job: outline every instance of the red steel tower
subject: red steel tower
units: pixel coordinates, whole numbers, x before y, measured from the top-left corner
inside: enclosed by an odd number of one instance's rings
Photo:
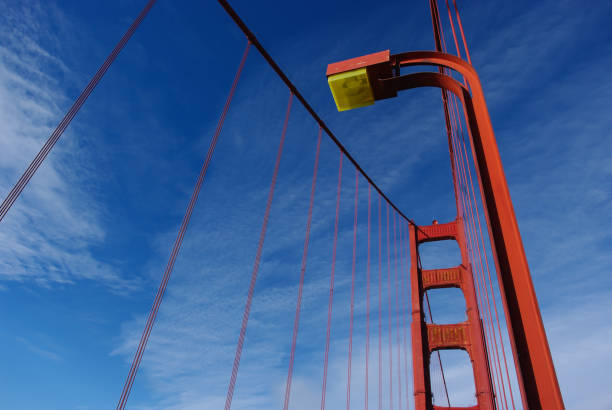
[[[473,409],[490,410],[495,408],[481,320],[475,290],[474,281],[466,244],[464,225],[461,217],[448,223],[425,226],[411,226],[410,235],[412,336],[414,393],[416,409],[429,409],[436,408],[432,403],[432,395],[429,371],[430,358],[434,351],[444,349],[462,349],[468,353],[473,367],[477,404]],[[424,293],[429,290],[442,288],[459,288],[465,297],[467,321],[455,324],[426,324],[423,306]],[[454,267],[430,270],[422,269],[419,256],[419,243],[452,240],[457,242],[461,255],[461,264]]]

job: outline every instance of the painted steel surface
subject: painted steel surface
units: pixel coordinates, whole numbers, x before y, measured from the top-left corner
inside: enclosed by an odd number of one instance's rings
[[[413,376],[415,401],[415,409],[420,410],[430,410],[434,409],[429,370],[430,355],[437,350],[460,349],[468,353],[472,365],[477,405],[474,409],[487,410],[495,409],[494,397],[490,377],[485,345],[472,272],[470,264],[462,219],[458,219],[449,223],[415,227],[410,228],[412,330]],[[467,320],[461,323],[440,325],[426,322],[423,307],[425,290],[453,287],[461,289],[465,299]],[[430,270],[423,270],[419,263],[419,245],[426,242],[442,241],[453,240],[458,244],[461,255],[461,265],[453,268]],[[450,409],[459,409],[457,406]]]

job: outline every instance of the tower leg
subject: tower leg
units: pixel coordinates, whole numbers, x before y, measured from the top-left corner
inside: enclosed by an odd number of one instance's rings
[[[458,219],[450,223],[416,227],[410,226],[412,328],[412,345],[415,404],[416,410],[432,410],[439,407],[433,405],[429,367],[430,355],[437,350],[461,349],[467,352],[472,364],[477,405],[470,409],[495,410],[495,404],[486,352],[485,340],[477,302],[473,276],[468,256],[462,220]],[[426,324],[423,309],[423,300],[426,290],[451,287],[461,289],[465,298],[467,319],[465,322],[444,325]],[[420,243],[455,239],[461,251],[461,262],[459,266],[444,269],[424,270],[419,265],[419,245]]]

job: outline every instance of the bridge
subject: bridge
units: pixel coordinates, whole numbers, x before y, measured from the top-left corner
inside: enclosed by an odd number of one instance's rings
[[[322,290],[327,296],[325,323],[320,326],[325,339],[321,367],[320,407],[325,410],[328,387],[338,381],[329,378],[330,347],[334,342],[334,295],[345,285],[350,296],[346,344],[346,408],[376,405],[380,408],[453,409],[560,409],[564,406],[514,212],[479,77],[472,64],[457,2],[446,0],[440,9],[437,0],[429,0],[435,47],[434,51],[404,51],[392,55],[389,50],[330,64],[326,74],[339,111],[351,109],[367,110],[369,105],[388,98],[409,98],[410,90],[422,87],[440,88],[456,212],[454,220],[418,224],[391,199],[320,116],[239,15],[226,0],[218,2],[244,36],[244,44],[229,91],[182,220],[117,403],[117,410],[126,407],[167,289],[193,213],[208,173],[219,141],[250,56],[258,52],[286,88],[286,102],[264,207],[251,213],[262,220],[249,279],[244,282],[246,296],[233,361],[229,364],[225,410],[231,409],[237,385],[265,246],[273,238],[268,234],[290,118],[299,104],[313,122],[314,152],[299,265],[282,408],[291,408],[294,368],[298,359],[304,289],[308,280],[313,212],[318,189],[321,146],[326,138],[335,150],[337,165],[334,211],[327,215],[333,226],[328,288]],[[157,1],[149,1],[116,45],[1,204],[0,221],[10,217],[10,209]],[[457,350],[467,353],[473,372],[474,402],[470,407],[454,404],[447,388],[443,352]],[[465,320],[457,323],[438,323],[434,318],[429,296],[441,289],[458,288],[465,303]],[[346,272],[336,268],[343,191],[351,180],[352,240],[350,269]],[[421,261],[421,247],[439,241],[455,241],[461,256],[456,265],[429,269]],[[358,329],[365,332],[365,355],[355,358],[353,337]],[[363,381],[355,383],[355,366],[364,366]],[[365,315],[355,314],[355,304],[365,304]]]

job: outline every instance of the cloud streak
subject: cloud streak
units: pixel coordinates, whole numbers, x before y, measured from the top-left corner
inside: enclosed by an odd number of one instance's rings
[[[98,281],[117,293],[137,289],[137,281],[125,279],[113,266],[98,258],[92,248],[104,243],[106,234],[100,217],[104,210],[97,200],[91,184],[92,170],[87,168],[87,162],[92,153],[87,151],[78,140],[79,133],[69,130],[53,153],[46,161],[4,220],[0,232],[0,281],[34,283],[46,288],[58,285],[72,285],[81,280]],[[69,102],[58,76],[69,77],[72,73],[65,63],[54,55],[53,47],[57,47],[53,24],[45,22],[43,9],[35,2],[25,2],[13,7],[6,7],[2,15],[0,34],[3,40],[0,51],[0,160],[2,171],[0,190],[4,197],[36,153]],[[54,23],[61,24],[65,19],[60,11],[52,8],[50,12]]]

